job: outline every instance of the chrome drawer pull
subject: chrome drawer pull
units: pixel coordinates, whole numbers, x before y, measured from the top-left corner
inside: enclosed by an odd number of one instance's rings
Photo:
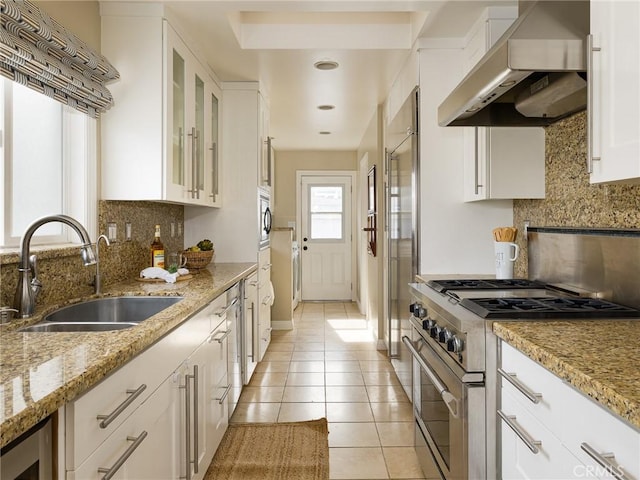
[[[613,453],[600,453],[597,451],[587,443],[583,442],[580,446],[583,451],[599,464],[606,469],[607,473],[620,480],[631,480],[631,478],[624,473],[621,467],[611,461],[616,458]]]
[[[515,423],[516,419],[516,415],[508,415],[504,414],[501,410],[497,410],[497,413],[502,419],[511,429],[523,442],[529,449],[533,454],[539,454],[539,448],[542,444],[542,442],[537,440],[532,439],[531,436]]]
[[[222,308],[215,313],[216,316],[221,317],[225,315],[233,306],[235,306],[238,301],[238,297],[235,297],[226,307]]]
[[[517,379],[517,375],[514,373],[507,373],[502,369],[498,367],[498,373],[506,380],[510,383],[529,400],[534,404],[538,404],[542,398],[542,394],[534,392],[521,382]]]
[[[230,391],[232,387],[232,384],[230,384],[225,387],[225,389],[223,395],[219,398],[216,397],[215,400],[219,400],[218,401],[221,406],[224,402]]]
[[[101,420],[99,424],[100,428],[104,429],[108,427],[110,423],[112,423],[136,398],[140,396],[147,387],[146,384],[142,384],[135,390],[131,390],[129,389],[125,391],[129,396],[111,413],[107,415],[97,415],[97,420]]]
[[[219,343],[219,344],[223,344],[222,343],[226,337],[230,335],[231,331],[232,330],[228,330],[221,333],[223,334],[219,337],[215,337],[211,336],[209,344],[210,343],[213,341],[215,341]]]
[[[269,295],[263,299],[262,304],[263,305],[270,305],[272,297],[273,296]]]
[[[136,437],[127,436],[127,441],[133,442],[125,451],[121,457],[109,468],[98,468],[98,472],[104,474],[101,480],[108,480],[112,478],[126,461],[140,445],[147,436],[148,435],[147,431],[142,431],[140,435]]]

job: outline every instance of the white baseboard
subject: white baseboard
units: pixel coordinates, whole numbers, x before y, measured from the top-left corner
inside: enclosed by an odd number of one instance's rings
[[[271,320],[271,326],[273,330],[291,330],[295,327],[294,326],[293,320]]]

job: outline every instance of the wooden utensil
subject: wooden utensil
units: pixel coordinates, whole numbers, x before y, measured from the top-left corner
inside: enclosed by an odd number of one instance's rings
[[[493,229],[494,240],[498,242],[515,242],[517,234],[517,228],[513,227],[498,227]]]

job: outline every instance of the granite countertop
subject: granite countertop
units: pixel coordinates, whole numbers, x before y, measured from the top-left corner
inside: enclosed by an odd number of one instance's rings
[[[516,322],[495,322],[492,327],[496,335],[534,360],[638,429],[640,429],[640,379],[639,375],[640,341],[640,322],[636,320],[583,320],[579,321],[538,321]]]
[[[215,264],[195,275],[191,279],[173,284],[141,282],[135,279],[105,288],[103,296],[134,295],[183,295],[183,300],[151,317],[135,327],[109,332],[39,333],[20,333],[15,330],[21,326],[39,321],[41,317],[59,306],[46,309],[26,321],[16,320],[0,327],[0,447],[5,445],[37,423],[79,396],[186,320],[235,283],[257,269],[256,263],[232,263],[228,264]]]

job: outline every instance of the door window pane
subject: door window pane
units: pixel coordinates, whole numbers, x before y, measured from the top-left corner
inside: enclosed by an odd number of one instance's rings
[[[344,188],[341,186],[310,186],[309,191],[309,212],[310,236],[312,240],[342,240],[344,228]]]
[[[183,170],[184,172],[184,147],[185,109],[185,61],[174,49],[173,54],[173,70],[172,74],[173,84],[173,108],[172,157],[172,182],[177,185],[184,185]]]

